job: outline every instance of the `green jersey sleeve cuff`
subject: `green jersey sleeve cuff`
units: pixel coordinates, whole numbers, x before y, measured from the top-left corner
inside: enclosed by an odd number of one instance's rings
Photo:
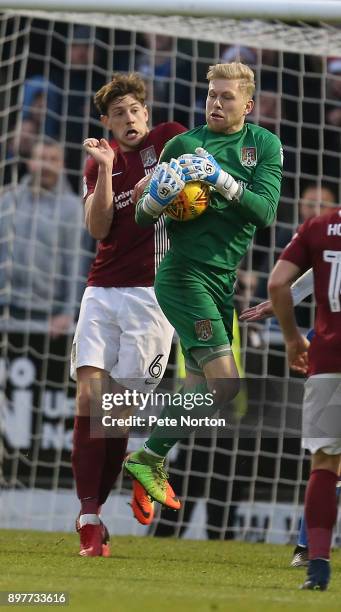
[[[144,197],[143,195],[140,200],[138,202],[136,206],[135,213],[135,220],[138,225],[142,227],[146,227],[153,224],[157,222],[159,217],[158,215],[154,216],[146,212],[145,211],[143,207]]]

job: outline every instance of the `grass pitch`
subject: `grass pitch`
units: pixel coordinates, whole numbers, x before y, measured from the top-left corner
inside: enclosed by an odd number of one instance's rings
[[[288,568],[293,547],[236,542],[196,541],[151,538],[121,537],[112,538],[112,557],[108,559],[100,558],[81,558],[77,556],[78,540],[76,534],[48,533],[28,531],[1,531],[0,536],[0,590],[25,592],[40,591],[67,591],[70,596],[70,605],[52,607],[71,611],[150,612],[265,612],[300,611],[303,607],[312,611],[341,612],[341,550],[333,552],[332,579],[330,589],[326,593],[299,591],[298,586],[303,582],[305,570]],[[48,609],[39,605],[33,609]]]

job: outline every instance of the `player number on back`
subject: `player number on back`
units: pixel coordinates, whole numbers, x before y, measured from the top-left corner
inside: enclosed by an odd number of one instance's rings
[[[337,312],[341,311],[340,292],[341,294],[341,251],[331,251],[327,250],[323,252],[323,260],[331,264],[328,291],[328,297],[330,305],[331,312]]]

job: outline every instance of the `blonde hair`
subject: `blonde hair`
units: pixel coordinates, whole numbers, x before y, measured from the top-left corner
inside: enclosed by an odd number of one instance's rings
[[[246,95],[250,98],[252,98],[255,90],[255,82],[254,73],[250,67],[240,62],[233,62],[229,63],[219,63],[209,67],[207,75],[208,82],[214,79],[240,80],[240,88],[244,90]]]

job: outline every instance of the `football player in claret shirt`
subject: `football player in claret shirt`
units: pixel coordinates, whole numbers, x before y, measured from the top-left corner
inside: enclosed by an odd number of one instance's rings
[[[73,443],[72,464],[81,509],[76,525],[80,535],[80,554],[86,556],[108,555],[107,532],[98,515],[120,471],[126,451],[127,437],[104,437],[102,429],[97,437],[90,429],[90,408],[92,401],[101,411],[102,391],[106,386],[113,392],[122,393],[126,389],[150,393],[159,383],[165,370],[171,346],[173,330],[157,303],[153,289],[155,272],[168,246],[163,219],[147,228],[138,227],[134,221],[135,208],[131,198],[135,184],[153,171],[166,142],[175,135],[185,131],[184,127],[175,122],[163,123],[152,129],[148,128],[148,113],[145,103],[145,85],[138,73],[114,74],[112,81],[102,87],[95,95],[95,103],[100,113],[102,123],[113,136],[113,140],[86,138],[84,148],[89,156],[85,169],[84,184],[85,220],[90,234],[99,241],[97,254],[90,271],[72,347],[71,374],[77,381],[77,402]],[[153,504],[140,485],[135,482],[132,506],[137,519],[145,523],[150,522],[153,512]]]
[[[276,135],[259,126],[245,122],[245,118],[252,111],[255,86],[253,70],[241,63],[234,62],[227,64],[218,64],[210,68],[207,76],[209,83],[206,107],[206,124],[175,137],[166,146],[161,157],[161,162],[152,177],[148,188],[138,202],[136,212],[137,224],[148,226],[158,221],[165,208],[183,188],[188,180],[201,180],[211,187],[210,205],[200,217],[185,224],[166,218],[166,224],[171,246],[158,271],[155,283],[156,295],[161,308],[178,333],[186,362],[186,380],[183,392],[206,398],[203,405],[201,399],[191,410],[192,419],[212,416],[219,407],[225,407],[239,390],[238,373],[231,350],[233,314],[233,297],[237,266],[249,247],[256,228],[266,227],[274,221],[279,200],[282,171],[282,146]],[[164,457],[176,441],[188,435],[188,428],[168,427],[165,420],[156,427],[142,449],[131,454],[125,464],[127,471],[140,482],[153,498],[167,506],[169,500],[167,476],[163,468]],[[171,417],[181,425],[184,408],[172,402],[160,416]]]
[[[283,252],[270,277],[268,286],[273,308],[283,331],[289,366],[301,373],[308,373],[303,403],[302,446],[312,453],[311,472],[305,496],[305,518],[308,535],[309,558],[307,579],[301,587],[305,589],[326,590],[330,577],[330,555],[332,532],[337,516],[336,485],[340,468],[341,450],[341,207],[328,214],[306,221]],[[296,323],[290,288],[292,281],[309,268],[313,269],[315,298],[317,307],[314,329],[315,333],[310,344],[300,333]]]
[[[330,214],[332,208],[336,207],[336,197],[331,188],[326,185],[320,185],[309,183],[302,193],[302,197],[299,203],[300,213],[303,222],[313,217],[324,214]],[[300,519],[297,541],[290,564],[293,567],[298,567],[307,566],[309,557],[308,542],[306,530],[305,518],[303,514]],[[305,298],[312,295],[314,290],[313,275],[311,267],[291,285],[291,292],[294,306],[298,305]],[[240,315],[239,320],[250,322],[259,321],[274,316],[271,300],[267,300],[254,306],[245,309]],[[336,490],[338,497],[341,492],[341,477],[337,484]],[[306,337],[310,341],[315,331],[310,329]]]

